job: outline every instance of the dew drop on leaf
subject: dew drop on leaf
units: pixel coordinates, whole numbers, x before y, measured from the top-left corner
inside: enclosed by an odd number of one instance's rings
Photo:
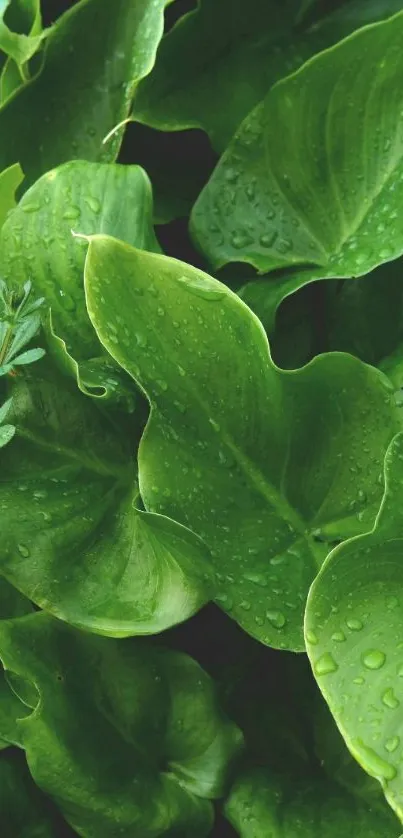
[[[394,753],[392,752],[396,751],[400,743],[400,738],[399,736],[395,736],[388,739],[385,743],[385,749],[390,753]]]
[[[400,701],[397,698],[394,692],[393,688],[389,688],[382,694],[382,703],[386,706],[391,709],[396,709],[400,705]]]
[[[350,619],[346,620],[346,622],[347,627],[352,631],[359,631],[363,628],[363,624],[360,620],[356,619]]]
[[[282,612],[274,610],[273,611],[269,610],[266,613],[267,620],[276,628],[280,629],[284,627],[286,622],[286,617]]]
[[[397,772],[395,767],[381,758],[373,749],[365,745],[362,739],[356,739],[351,742],[355,750],[355,755],[366,771],[375,777],[389,781],[393,780],[396,776]]]
[[[336,672],[338,668],[338,665],[330,653],[324,653],[315,663],[314,668],[316,676],[322,676]]]
[[[331,639],[335,642],[344,642],[346,639],[345,635],[343,631],[337,631],[332,634]]]
[[[224,287],[220,287],[220,284],[209,277],[195,276],[185,276],[183,275],[177,278],[177,282],[181,285],[185,287],[188,292],[207,301],[216,301],[221,299],[226,295],[226,291]]]
[[[17,547],[18,551],[22,557],[27,558],[30,556],[30,552],[28,547],[21,543],[17,545]]]
[[[386,655],[382,651],[373,649],[368,651],[362,656],[362,661],[365,667],[370,670],[377,670],[381,668],[384,664],[386,659]]]

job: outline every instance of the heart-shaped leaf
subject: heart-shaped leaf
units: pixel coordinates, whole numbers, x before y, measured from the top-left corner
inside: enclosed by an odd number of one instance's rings
[[[328,558],[312,587],[307,604],[305,633],[308,651],[318,683],[351,752],[366,771],[381,782],[389,803],[403,820],[402,752],[403,742],[403,676],[402,635],[403,613],[401,490],[403,483],[403,437],[400,433],[391,443],[385,462],[385,495],[374,528],[370,533],[352,539],[336,548]]]
[[[0,571],[20,590],[36,603],[62,619],[89,630],[114,636],[155,633],[189,617],[210,598],[209,550],[191,531],[160,515],[151,515],[137,509],[138,487],[132,453],[142,429],[136,429],[137,413],[125,425],[122,417],[104,418],[93,403],[80,393],[70,380],[57,378],[49,365],[41,364],[41,368],[12,380],[12,420],[17,429],[16,443],[3,451],[0,484]]]
[[[37,785],[53,798],[71,826],[87,838],[156,838],[160,836],[207,836],[211,827],[212,808],[207,799],[222,795],[229,761],[237,752],[242,742],[241,732],[222,716],[217,706],[211,681],[195,661],[185,655],[160,648],[144,640],[121,642],[83,634],[42,613],[0,623],[0,654],[6,669],[34,683],[40,695],[40,703],[35,711],[19,725],[30,769]]]
[[[166,257],[139,251],[108,237],[91,237],[85,270],[88,311],[101,342],[120,365],[135,378],[151,402],[151,415],[139,449],[139,475],[141,494],[147,509],[171,516],[202,536],[210,547],[217,574],[217,602],[250,633],[267,644],[302,649],[301,632],[302,616],[307,590],[328,548],[319,541],[336,540],[363,529],[373,520],[381,495],[383,455],[395,429],[402,427],[399,409],[392,403],[390,383],[375,370],[344,354],[322,356],[300,372],[280,372],[271,360],[266,336],[257,318],[226,286],[188,265]]]
[[[74,158],[96,161],[113,161],[118,153],[121,134],[116,133],[107,144],[101,143],[109,131],[128,116],[135,84],[151,70],[163,27],[163,14],[166,0],[114,0],[113,4],[98,0],[88,0],[76,4],[58,19],[48,35],[44,64],[37,76],[7,101],[0,112],[0,170],[19,160],[30,184],[49,169]],[[26,114],[30,115],[28,132]]]
[[[403,119],[403,54],[401,48],[403,33],[403,12],[388,20],[363,28],[335,46],[311,59],[296,73],[274,86],[260,105],[244,120],[194,207],[191,224],[195,240],[214,266],[218,267],[232,261],[250,262],[261,272],[294,265],[312,264],[317,267],[305,269],[293,278],[296,288],[316,278],[361,276],[381,263],[398,257],[403,251],[403,230],[400,211],[403,192],[403,169],[401,139]]]

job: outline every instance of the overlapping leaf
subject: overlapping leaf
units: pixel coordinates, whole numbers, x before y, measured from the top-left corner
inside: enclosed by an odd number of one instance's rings
[[[363,24],[389,16],[402,9],[399,0],[381,0],[376,3],[360,0],[346,4],[328,16],[318,18],[313,25],[303,22],[300,0],[286,0],[280,4],[275,0],[250,0],[246,15],[243,0],[200,0],[197,9],[181,19],[162,41],[153,73],[138,86],[134,101],[133,116],[137,120],[164,130],[198,127],[205,128],[219,153],[223,151],[240,123],[267,93],[274,83],[294,70],[315,53],[333,44]]]
[[[205,274],[177,260],[139,251],[108,237],[91,237],[85,272],[88,311],[102,343],[119,364],[136,379],[151,401],[151,415],[139,448],[140,490],[147,509],[171,516],[202,536],[210,547],[217,574],[217,602],[249,632],[267,644],[301,649],[301,620],[307,591],[327,548],[318,541],[337,540],[372,523],[381,495],[383,453],[401,419],[386,378],[352,357],[340,354],[322,356],[298,373],[283,373],[273,365],[262,325],[234,293]]]
[[[133,455],[142,427],[136,428],[137,414],[130,416],[130,423],[124,424],[122,417],[105,419],[95,406],[66,379],[60,379],[43,360],[34,373],[15,378],[12,384],[12,420],[17,429],[15,439],[2,451],[0,483],[0,571],[20,590],[36,603],[61,618],[89,630],[114,636],[155,633],[190,616],[211,597],[209,555],[206,546],[189,530],[162,516],[145,513],[137,508],[138,489]]]
[[[38,786],[55,799],[65,818],[78,833],[86,838],[143,838],[162,836],[208,836],[213,810],[207,799],[223,794],[228,762],[239,749],[243,738],[235,725],[223,718],[217,707],[210,679],[191,658],[138,640],[121,642],[85,635],[46,615],[37,613],[29,617],[6,621],[0,624],[0,654],[6,668],[34,683],[41,701],[34,712],[19,725],[31,772]]]
[[[75,5],[57,20],[48,37],[44,64],[38,75],[7,101],[0,111],[0,170],[19,160],[30,184],[51,168],[74,158],[100,162],[114,160],[118,151],[121,134],[115,134],[108,144],[103,145],[102,141],[109,131],[128,115],[135,84],[152,69],[156,50],[162,34],[165,0],[115,0],[112,4],[106,0],[86,0]],[[29,114],[29,130],[27,130],[27,114]]]
[[[104,354],[89,321],[85,306],[83,286],[83,272],[85,257],[85,243],[73,237],[72,230],[77,226],[86,234],[109,233],[144,249],[159,250],[152,224],[152,196],[150,183],[145,172],[139,167],[73,161],[45,174],[23,197],[18,206],[9,216],[0,234],[0,272],[12,286],[22,287],[28,279],[32,279],[36,293],[44,297],[52,312],[52,326],[49,337],[49,349],[64,370],[76,377],[84,392],[109,399],[133,401],[136,394],[131,394],[128,382]]]
[[[367,534],[347,541],[332,552],[314,583],[308,601],[306,619],[306,638],[308,650],[318,682],[350,750],[365,770],[380,781],[389,802],[403,820],[403,800],[401,762],[403,738],[402,691],[403,660],[401,639],[403,619],[403,597],[401,556],[402,548],[401,494],[403,482],[403,438],[400,433],[392,442],[386,456],[385,474],[386,486],[383,502],[373,530]]]
[[[331,49],[315,57],[293,75],[274,86],[260,105],[244,120],[194,207],[191,226],[197,243],[215,267],[233,261],[251,262],[261,273],[282,267],[314,264],[286,279],[287,293],[316,278],[361,276],[381,263],[400,256],[403,249],[403,231],[400,212],[403,191],[402,141],[403,99],[403,61],[401,48],[403,13],[386,21],[363,28]]]

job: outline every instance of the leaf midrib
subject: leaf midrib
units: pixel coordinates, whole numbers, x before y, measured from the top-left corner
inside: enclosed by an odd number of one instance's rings
[[[82,451],[77,451],[62,445],[49,442],[25,428],[17,426],[17,435],[30,442],[39,448],[64,456],[66,459],[78,464],[82,467],[87,469],[101,476],[115,477],[120,479],[129,477],[130,472],[130,468],[113,468],[100,460],[89,457]]]

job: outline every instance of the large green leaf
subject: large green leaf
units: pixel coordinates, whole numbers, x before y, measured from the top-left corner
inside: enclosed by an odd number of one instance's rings
[[[139,449],[140,490],[147,509],[169,515],[201,535],[209,545],[217,573],[217,602],[251,634],[269,644],[301,649],[301,622],[306,593],[326,550],[318,541],[339,538],[363,529],[373,518],[381,497],[383,455],[395,429],[402,427],[399,409],[393,404],[391,387],[386,378],[350,356],[339,354],[323,356],[298,373],[282,373],[271,361],[266,336],[258,320],[237,296],[222,284],[190,266],[164,256],[142,252],[106,236],[91,237],[85,272],[88,311],[101,341],[118,363],[135,378],[150,400],[151,415]]]
[[[111,129],[128,115],[135,84],[151,70],[163,27],[163,13],[166,0],[114,0],[113,4],[107,0],[81,0],[57,20],[48,37],[44,65],[36,77],[7,101],[0,111],[0,170],[17,160],[21,163],[29,184],[53,167],[74,158],[96,161],[110,161],[115,159],[120,143],[120,134],[115,134],[106,146],[101,143]],[[27,130],[27,114],[29,114],[29,130]]]
[[[261,768],[245,770],[237,779],[225,807],[226,814],[241,838],[333,838],[399,838],[399,825],[391,813],[372,808],[351,795],[336,784],[321,778],[295,779],[288,774],[278,775]]]
[[[5,667],[35,684],[40,696],[40,703],[35,711],[19,725],[30,769],[38,786],[54,798],[69,823],[85,838],[140,838],[208,836],[213,810],[207,799],[223,794],[228,761],[238,750],[243,737],[235,726],[223,718],[216,705],[212,682],[195,661],[185,655],[163,649],[142,640],[122,642],[82,634],[42,613],[28,617],[2,622],[0,626],[0,654]]]
[[[24,756],[16,751],[9,752],[0,754],[0,822],[4,835],[8,838],[62,838],[72,838],[76,835],[56,813],[48,800],[39,791],[35,786],[29,773]]]
[[[36,294],[43,296],[52,309],[52,325],[60,340],[50,337],[49,351],[54,354],[68,372],[78,376],[82,390],[109,398],[119,396],[121,388],[128,386],[109,359],[93,361],[103,353],[86,313],[83,284],[83,273],[86,249],[85,243],[71,235],[73,227],[87,234],[108,233],[143,249],[160,250],[152,225],[152,198],[151,185],[145,172],[140,167],[73,161],[47,173],[34,184],[23,197],[18,206],[9,216],[0,234],[0,273],[10,284],[21,288],[28,279],[32,279]]]
[[[339,44],[308,61],[298,72],[274,86],[260,105],[244,120],[194,207],[191,225],[196,242],[216,268],[232,261],[251,262],[261,273],[288,266],[313,264],[292,277],[293,289],[318,278],[359,276],[403,253],[403,234],[401,208],[403,191],[402,136],[403,112],[403,54],[401,49],[403,18],[403,12],[387,21],[363,28]]]
[[[239,124],[263,97],[274,83],[297,68],[309,57],[347,35],[359,26],[395,13],[401,9],[401,0],[381,0],[376,3],[358,0],[311,25],[296,21],[301,5],[299,0],[250,0],[246,15],[243,0],[200,0],[197,10],[180,19],[178,23],[164,38],[159,49],[155,71],[137,87],[132,115],[136,120],[164,130],[175,130],[192,127],[205,128],[218,152],[223,151]]]
[[[2,227],[8,214],[16,205],[15,193],[18,187],[21,183],[24,177],[24,175],[19,164],[18,163],[12,165],[0,173],[0,228]]]
[[[402,747],[403,743],[402,690],[402,662],[403,586],[401,564],[402,545],[401,490],[403,483],[403,438],[400,433],[390,445],[385,462],[385,495],[374,528],[370,533],[347,541],[332,552],[314,583],[308,600],[306,618],[306,639],[309,654],[317,680],[351,752],[366,771],[380,781],[389,802],[403,820]]]
[[[205,545],[189,530],[162,516],[145,513],[137,508],[138,490],[133,452],[142,428],[136,428],[136,413],[124,424],[122,417],[107,418],[68,380],[57,377],[42,361],[35,371],[13,380],[13,422],[17,429],[13,442],[2,451],[0,483],[0,570],[9,581],[36,603],[62,619],[89,630],[114,636],[155,633],[190,616],[210,598],[209,554]]]

